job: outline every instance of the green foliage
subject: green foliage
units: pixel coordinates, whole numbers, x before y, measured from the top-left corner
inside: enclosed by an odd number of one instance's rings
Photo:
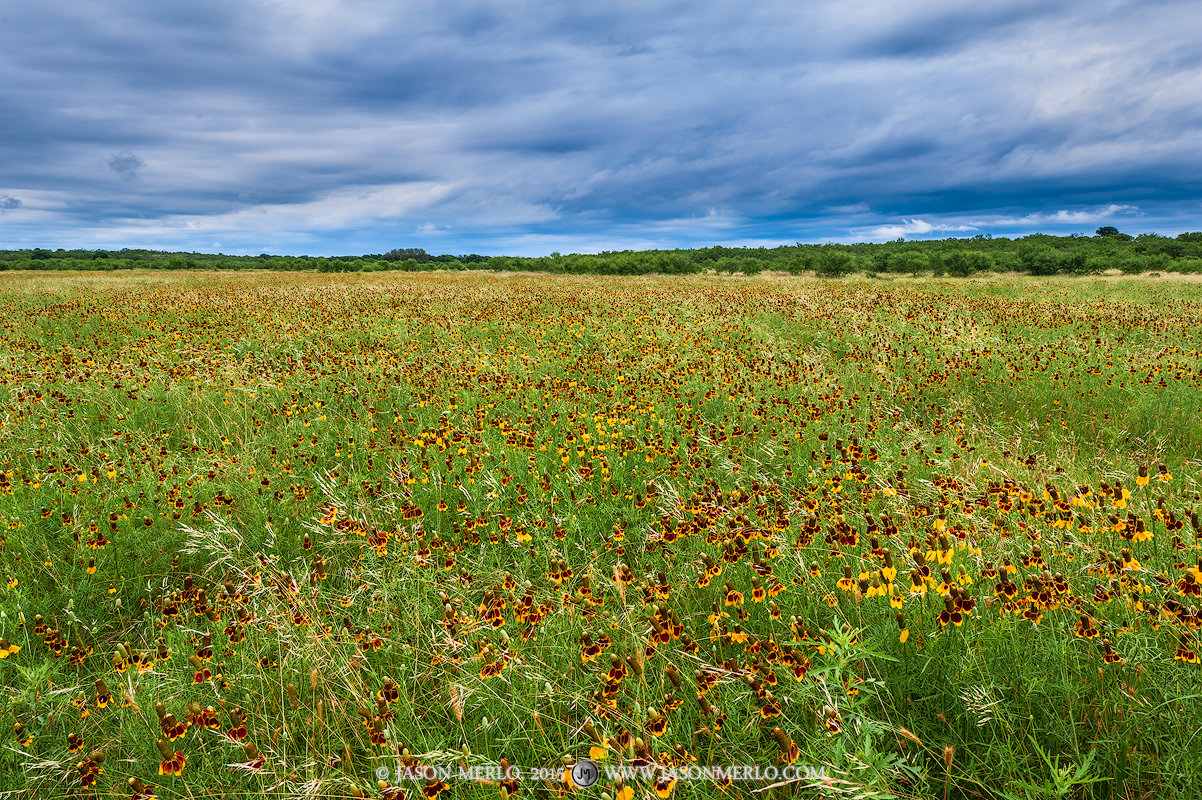
[[[1060,272],[1060,254],[1056,249],[1046,245],[1033,244],[1025,247],[1019,252],[1019,257],[1025,270],[1033,275],[1052,275]]]
[[[1038,783],[1028,780],[1014,779],[1013,784],[1024,790],[1026,798],[1064,798],[1069,796],[1075,787],[1105,782],[1106,777],[1089,777],[1096,751],[1091,749],[1079,765],[1062,765],[1060,756],[1050,757],[1035,737],[1031,737],[1031,742],[1043,765],[1048,770],[1048,777]]]
[[[851,253],[844,249],[824,248],[817,256],[814,263],[816,273],[821,276],[835,278],[841,277],[851,273],[854,268],[855,260]]]
[[[397,248],[382,254],[312,258],[263,254],[254,257],[198,253],[169,253],[144,250],[103,251],[35,249],[0,251],[0,269],[27,270],[90,270],[158,269],[314,271],[325,272],[467,270],[593,275],[694,274],[709,272],[750,275],[768,272],[807,273],[834,277],[862,270],[874,273],[950,275],[961,278],[989,272],[1017,271],[1042,276],[1061,274],[1085,275],[1115,269],[1132,274],[1153,271],[1165,273],[1197,271],[1196,262],[1202,258],[1202,232],[1183,233],[1174,238],[1147,233],[1135,237],[1104,227],[1096,236],[1053,236],[1037,234],[1013,240],[982,235],[960,239],[812,245],[748,248],[718,246],[688,250],[609,251],[595,254],[554,254],[544,257],[430,254],[420,248]]]
[[[1145,271],[1147,264],[1146,260],[1136,255],[1131,255],[1117,261],[1116,266],[1125,274],[1138,274]]]
[[[418,263],[425,263],[432,260],[423,248],[402,248],[400,249],[395,249],[375,258],[388,262],[392,262],[413,260]]]
[[[975,267],[970,263],[966,253],[964,251],[956,250],[950,253],[945,257],[944,262],[945,268],[950,275],[954,277],[966,277],[972,274],[976,271]]]
[[[930,261],[924,253],[916,249],[908,249],[894,255],[889,261],[890,271],[906,273],[916,276],[927,270],[930,266]]]

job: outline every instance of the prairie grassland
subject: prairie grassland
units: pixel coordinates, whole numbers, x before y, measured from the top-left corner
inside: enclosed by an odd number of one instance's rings
[[[1154,278],[821,281],[799,278],[579,278],[471,274],[0,274],[0,797],[553,797],[1170,797],[1195,795],[1202,779],[1199,525],[1202,429],[1202,284]],[[821,767],[826,777],[702,783],[668,768],[689,764]],[[582,758],[662,772],[582,790],[545,777]],[[397,779],[412,765],[518,766],[520,782]]]

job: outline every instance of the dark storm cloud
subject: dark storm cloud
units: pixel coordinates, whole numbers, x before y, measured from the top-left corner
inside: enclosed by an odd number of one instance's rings
[[[278,252],[373,252],[409,244],[439,251],[546,252],[714,242],[762,242],[1086,229],[1096,221],[1198,229],[1202,180],[1202,50],[1189,32],[1202,25],[1202,7],[1192,2],[871,2],[785,3],[612,2],[605,4],[279,0],[182,4],[48,0],[13,8],[0,32],[0,127],[0,192],[24,197],[25,207],[0,224],[0,245],[155,246]]]
[[[107,162],[109,168],[124,180],[132,180],[138,176],[138,171],[145,166],[145,162],[135,154],[127,150],[113,155]]]
[[[1074,4],[1070,2],[1039,2],[964,4],[949,5],[932,3],[907,6],[901,14],[881,25],[875,26],[858,41],[854,39],[848,53],[866,59],[932,57],[967,48],[979,43],[983,37],[998,38],[1025,34],[1024,26],[1030,22],[1055,20],[1062,12],[1071,12]]]

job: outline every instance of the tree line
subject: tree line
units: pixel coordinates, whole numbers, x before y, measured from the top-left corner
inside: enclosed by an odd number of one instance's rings
[[[1202,273],[1202,232],[1183,233],[1175,237],[1146,234],[1131,236],[1109,226],[1098,229],[1094,236],[1034,234],[1015,239],[978,235],[970,238],[847,244],[801,244],[771,248],[737,248],[718,246],[693,249],[625,251],[533,257],[431,254],[420,248],[397,248],[385,253],[329,257],[261,255],[253,256],[155,251],[142,249],[98,250],[33,249],[0,251],[0,270],[258,270],[340,272],[482,270],[611,275],[724,273],[749,275],[765,272],[799,274],[811,272],[824,276],[899,274],[964,277],[987,272],[1021,272],[1035,275],[1094,274],[1115,270],[1130,274],[1149,272]]]

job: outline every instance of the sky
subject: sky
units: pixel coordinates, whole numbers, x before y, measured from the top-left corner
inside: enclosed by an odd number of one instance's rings
[[[1202,2],[1088,0],[840,0],[829,2],[450,0],[39,0],[35,3],[0,3],[0,248],[140,248],[245,254],[340,255],[418,246],[430,252],[530,255],[715,245],[756,247],[811,242],[1085,233],[1107,224],[1132,234],[1202,229]]]

